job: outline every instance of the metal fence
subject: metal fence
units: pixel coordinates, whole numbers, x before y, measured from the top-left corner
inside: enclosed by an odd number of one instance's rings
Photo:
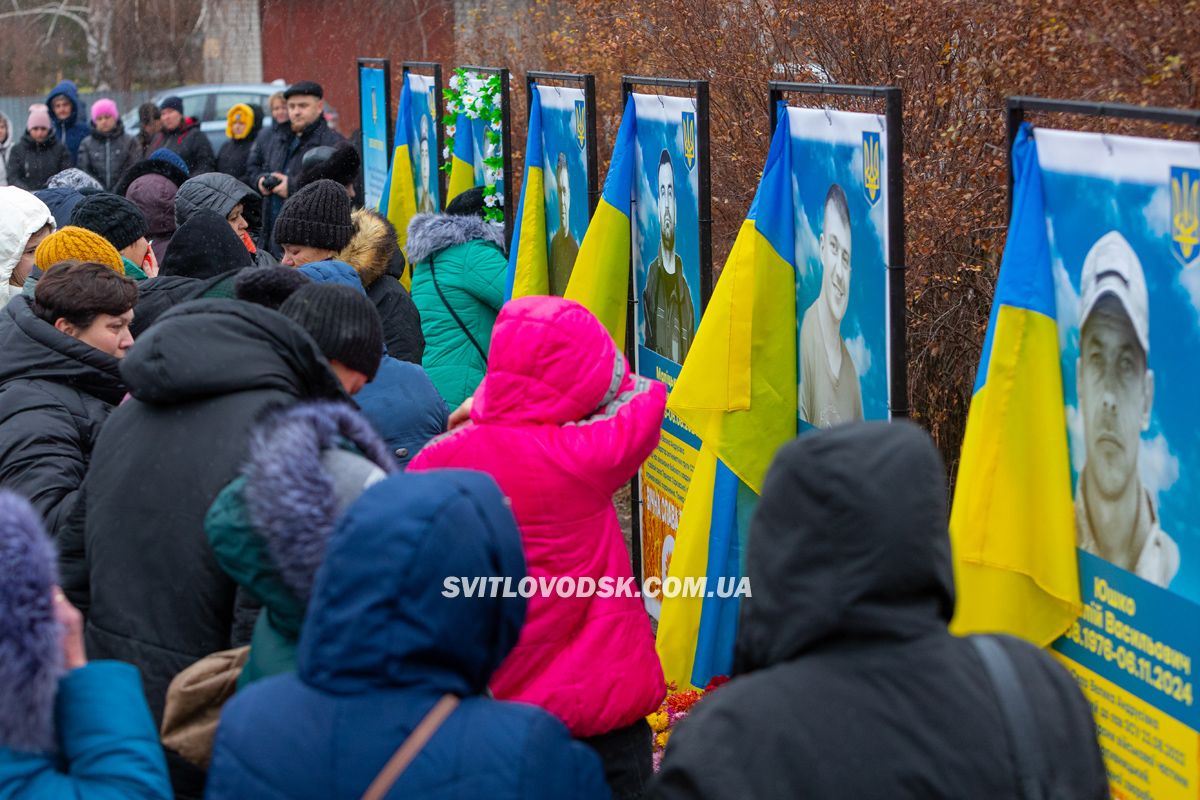
[[[117,91],[102,93],[81,93],[80,97],[83,107],[80,117],[85,123],[91,121],[86,112],[95,100],[106,97],[115,101],[122,117],[142,103],[151,100],[158,90],[145,90],[143,91]],[[35,103],[44,103],[48,98],[44,95],[14,96],[0,96],[0,111],[10,119],[17,135],[22,134],[28,114],[29,106]]]

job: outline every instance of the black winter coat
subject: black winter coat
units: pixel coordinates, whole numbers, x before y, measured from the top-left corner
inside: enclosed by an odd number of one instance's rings
[[[66,520],[82,484],[96,437],[109,412],[125,393],[116,358],[67,335],[33,314],[29,296],[16,296],[0,313],[0,437],[0,485],[25,496],[46,521],[47,530],[56,537]]]
[[[27,131],[17,143],[12,146],[7,163],[7,179],[10,185],[30,191],[45,189],[49,179],[59,172],[71,166],[70,155],[66,147],[58,141],[53,132],[43,142],[35,142]]]
[[[169,132],[164,130],[157,135],[152,143],[151,152],[160,147],[164,147],[178,154],[188,166],[189,172],[192,177],[215,170],[216,164],[211,144],[201,129],[199,122],[191,118],[186,118],[178,130]]]
[[[79,511],[73,514],[61,555],[63,586],[71,600],[87,611],[85,637],[89,657],[123,660],[140,667],[150,708],[160,721],[166,690],[174,674],[205,655],[230,647],[236,587],[214,561],[202,524],[206,513],[219,491],[237,475],[253,422],[265,409],[302,400],[347,398],[316,344],[303,329],[273,310],[234,300],[198,300],[170,310],[136,343],[120,367],[133,396],[113,412],[96,444]]]
[[[339,253],[338,258],[354,267],[363,283],[369,298],[375,305],[381,317],[387,354],[399,360],[421,365],[425,345],[420,316],[408,290],[391,273],[392,264],[398,259],[402,262],[393,226],[382,216],[372,210],[360,209],[353,213],[355,232],[349,244]]]
[[[972,644],[947,632],[955,601],[942,462],[927,435],[911,424],[862,423],[799,437],[781,449],[769,471],[750,532],[746,571],[754,595],[741,601],[732,681],[699,702],[673,733],[648,798],[768,798],[925,800],[1022,797],[997,695]],[[1069,674],[1051,656],[1020,640],[1001,637],[1029,698],[1046,757],[1045,796],[1094,800],[1108,797],[1108,786],[1089,706]]]
[[[217,171],[241,180],[245,177],[248,162],[254,142],[254,136],[252,135],[240,140],[229,139],[222,146],[218,154],[216,163]]]
[[[325,119],[321,117],[297,136],[285,125],[275,126],[261,133],[251,151],[246,170],[245,182],[257,191],[259,179],[276,172],[284,174],[289,178],[289,190],[293,191],[302,168],[304,154],[318,146],[334,146],[343,141],[343,137],[329,127]],[[274,221],[282,207],[283,199],[276,195],[265,196],[263,207],[263,246],[278,258],[282,252],[273,239]]]
[[[132,136],[126,134],[123,123],[118,119],[116,127],[106,135],[98,132],[93,124],[89,136],[82,141],[78,153],[77,166],[98,180],[106,191],[112,191],[120,181],[126,170],[140,159],[139,151]]]

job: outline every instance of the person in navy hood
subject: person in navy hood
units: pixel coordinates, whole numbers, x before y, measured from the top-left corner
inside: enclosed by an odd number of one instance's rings
[[[67,148],[72,166],[77,164],[79,146],[90,133],[90,129],[81,112],[81,103],[76,85],[71,80],[63,80],[57,84],[47,97],[46,104],[49,108],[52,119],[52,129],[57,139]]]
[[[245,797],[336,800],[361,797],[392,756],[436,704],[448,695],[460,701],[386,793],[386,797],[592,798],[609,797],[598,757],[549,713],[532,705],[494,700],[487,696],[488,680],[516,643],[525,615],[525,601],[521,596],[453,597],[446,594],[447,575],[505,579],[515,588],[526,575],[520,535],[497,485],[485,474],[447,469],[438,473],[393,475],[373,485],[344,513],[330,538],[301,633],[295,673],[266,678],[238,692],[224,710],[218,727],[206,796],[210,800]]]

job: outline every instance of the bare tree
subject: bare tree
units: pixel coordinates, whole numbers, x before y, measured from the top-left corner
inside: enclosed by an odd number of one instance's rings
[[[112,35],[115,18],[115,0],[87,0],[86,4],[70,1],[23,3],[11,0],[12,9],[0,12],[0,20],[22,17],[36,17],[46,19],[49,23],[41,42],[42,46],[49,45],[61,20],[76,25],[82,33],[86,42],[88,62],[91,66],[91,82],[99,91],[112,88],[116,70],[112,49]]]

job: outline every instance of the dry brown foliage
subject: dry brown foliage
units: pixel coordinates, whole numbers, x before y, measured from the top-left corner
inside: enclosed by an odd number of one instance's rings
[[[1005,97],[1020,94],[1181,107],[1196,106],[1200,59],[1200,0],[1005,0],[812,0],[800,2],[749,0],[534,0],[505,8],[503,2],[488,5],[487,15],[519,14],[511,25],[473,25],[474,35],[458,40],[459,59],[508,65],[514,72],[514,147],[523,149],[524,70],[539,69],[592,72],[597,76],[602,160],[607,157],[619,118],[620,75],[642,74],[710,80],[715,268],[719,270],[753,195],[769,141],[767,80],[815,80],[823,71],[833,83],[896,85],[904,90],[909,386],[912,415],[932,432],[951,468],[956,464],[1003,244],[1006,221]],[[1196,132],[1092,119],[1054,117],[1041,122],[1092,129],[1195,138]]]

